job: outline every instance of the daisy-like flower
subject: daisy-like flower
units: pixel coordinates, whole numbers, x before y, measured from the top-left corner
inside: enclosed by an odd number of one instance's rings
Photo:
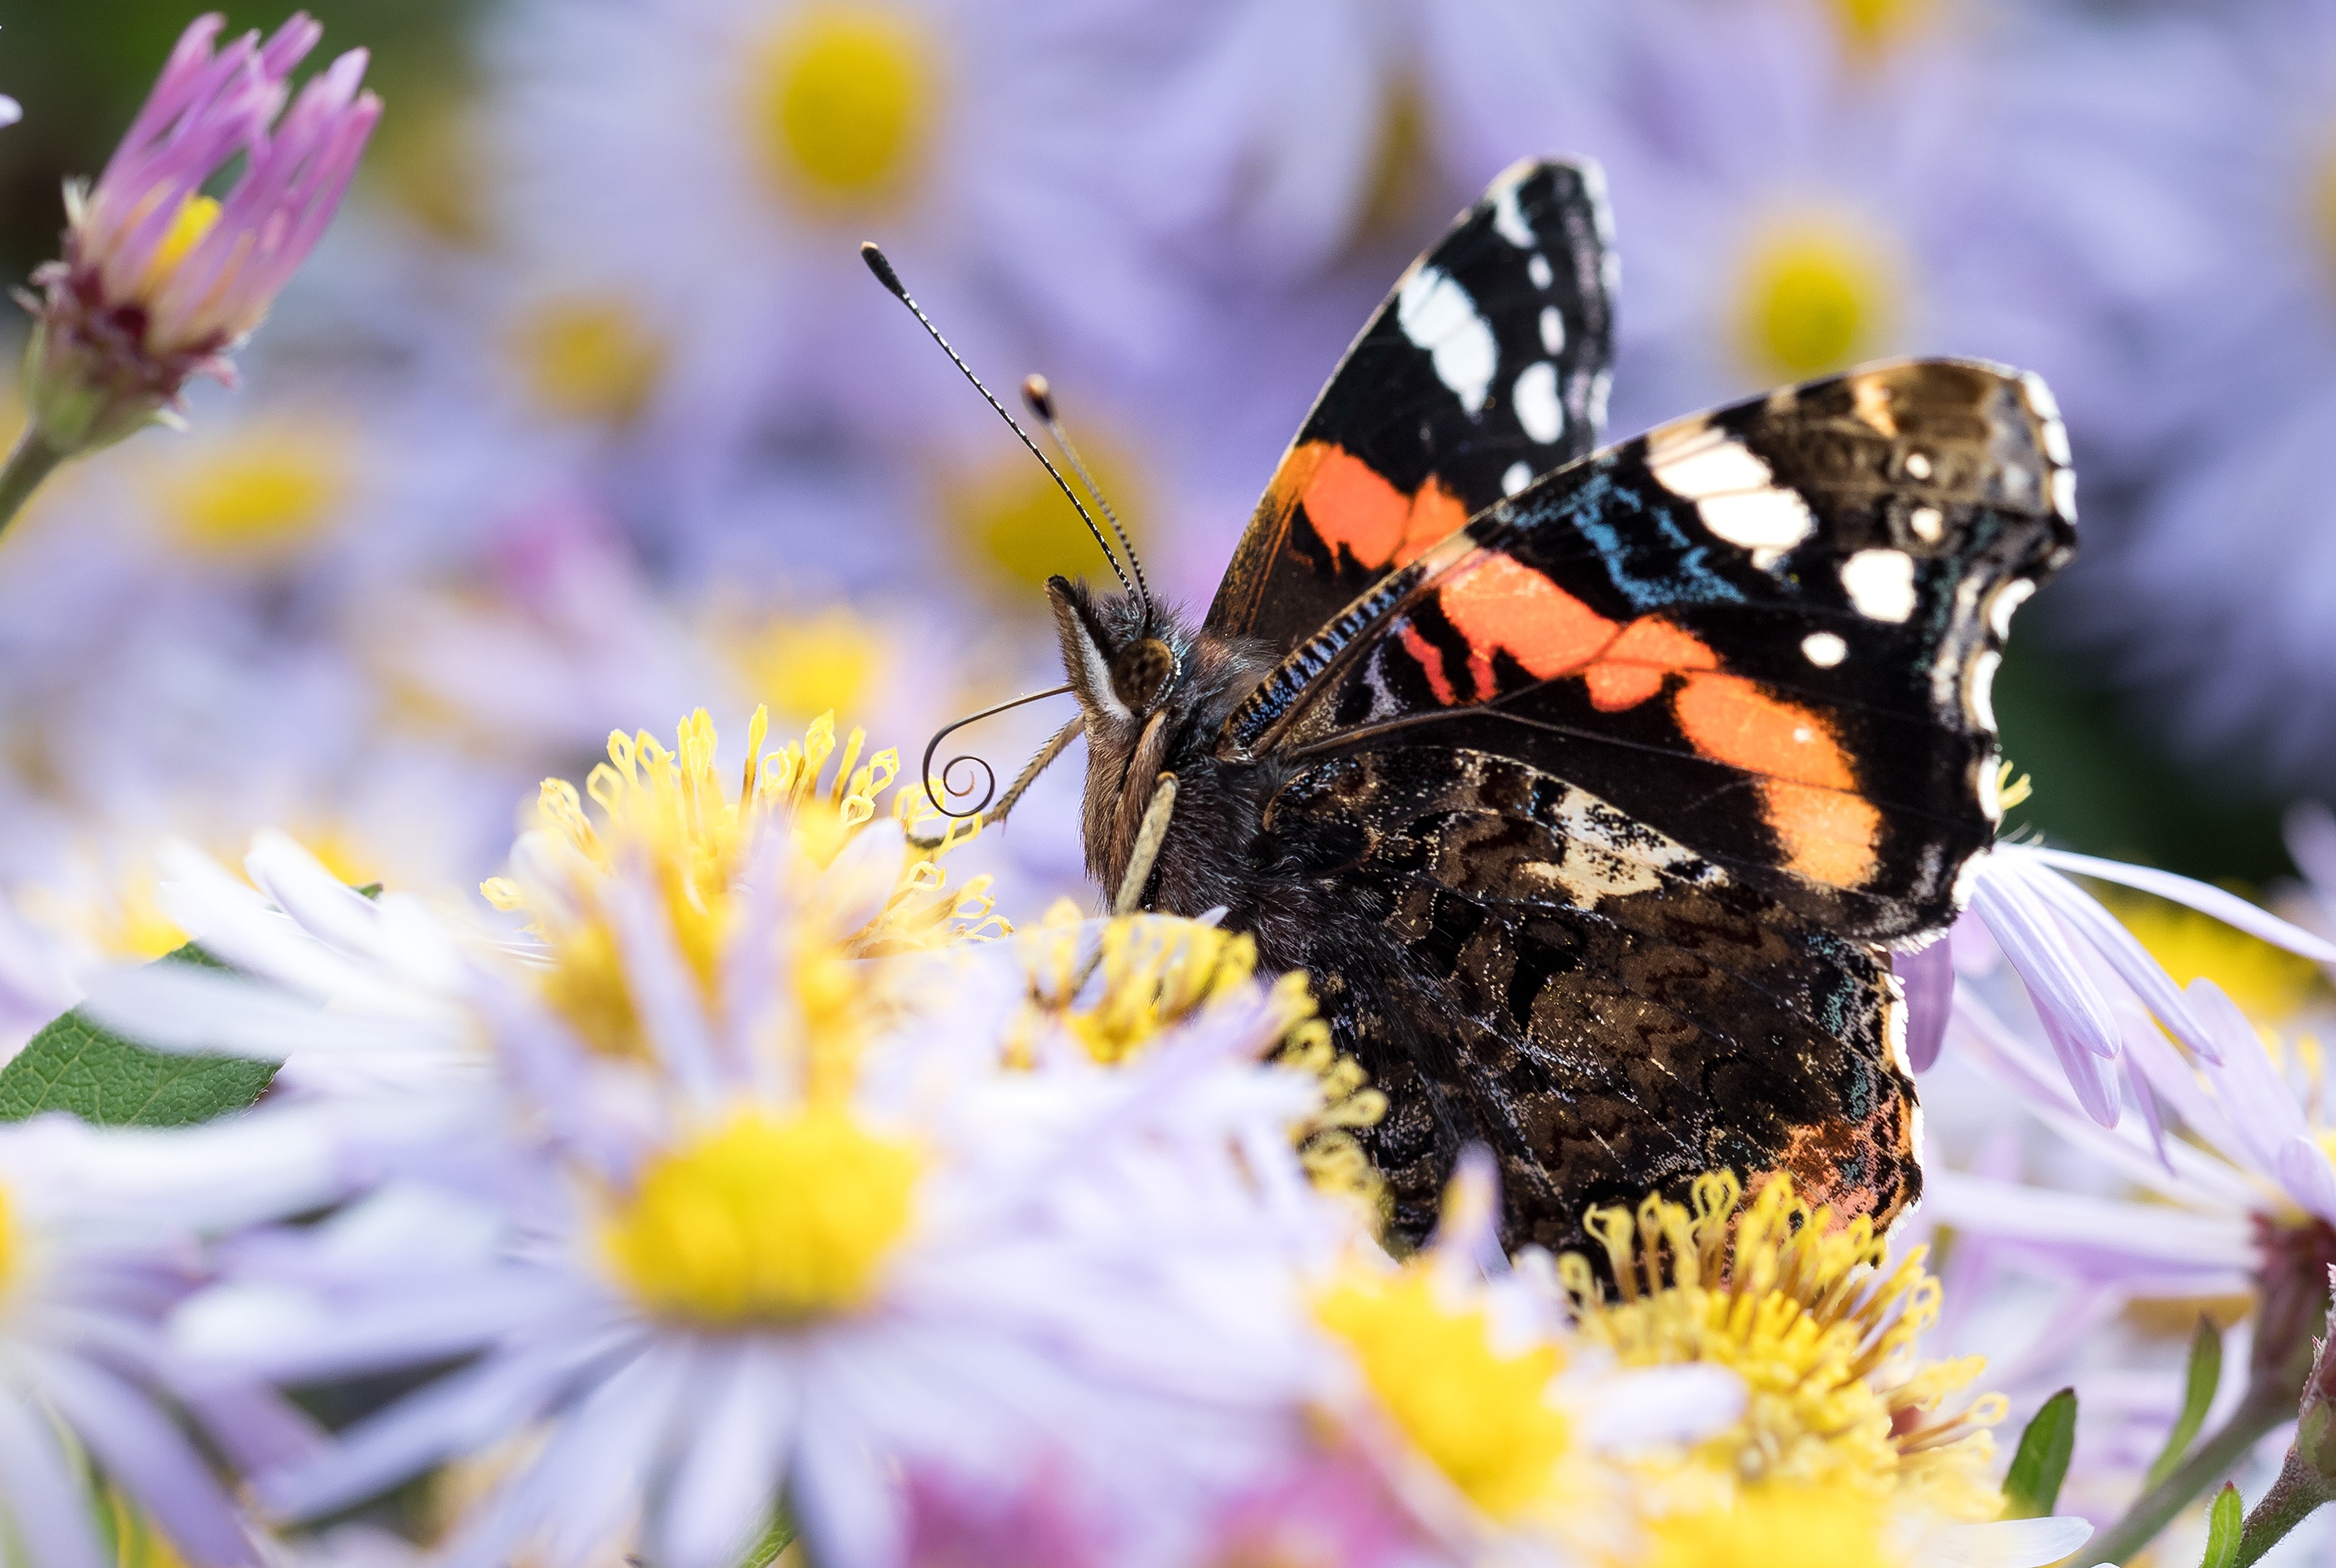
[[[2078,875],[2149,893],[2288,952],[2321,962],[2336,961],[2335,946],[2223,890],[2163,871],[2042,847],[2000,842],[1972,864],[1970,911],[1958,932],[1980,927],[2023,982],[2059,1068],[2088,1115],[2114,1126],[2121,1111],[2115,1070],[2128,1027],[2119,1016],[2154,1018],[2204,1060],[2220,1057],[2218,1037],[2156,957],[2100,902],[2074,881]],[[1954,946],[1945,941],[1894,959],[1909,998],[1909,1058],[1918,1073],[1935,1062],[1954,1008],[1964,1005],[1966,993],[1955,984]]]
[[[229,1282],[180,1315],[182,1345],[211,1364],[292,1382],[434,1365],[462,1356],[466,1366],[349,1431],[327,1457],[260,1478],[261,1496],[291,1516],[326,1514],[447,1458],[532,1433],[530,1447],[475,1509],[450,1549],[456,1562],[498,1562],[530,1549],[550,1563],[579,1563],[630,1540],[676,1568],[727,1563],[783,1499],[824,1561],[897,1562],[909,1527],[908,1478],[925,1474],[1005,1492],[1048,1481],[1131,1561],[1170,1553],[1209,1495],[1269,1459],[1289,1438],[1305,1358],[1295,1263],[1340,1228],[1304,1181],[1288,1138],[1316,1096],[1304,1076],[1253,1065],[1270,1011],[1221,1012],[1127,1067],[1007,1073],[929,996],[912,1028],[891,1027],[899,1000],[841,955],[811,953],[838,879],[852,884],[863,922],[883,909],[895,879],[871,834],[821,874],[786,838],[767,833],[730,896],[740,915],[718,945],[713,987],[704,989],[667,891],[679,867],[625,854],[605,876],[609,948],[555,944],[555,986],[543,1000],[511,991],[480,1013],[514,1107],[496,1145],[448,1146],[322,1227],[252,1238],[224,1259]],[[628,997],[632,1029],[612,1056],[563,996]]]
[[[64,256],[34,275],[42,289],[26,368],[32,422],[9,471],[22,490],[30,468],[114,443],[167,414],[193,375],[231,375],[227,355],[255,328],[331,220],[380,112],[379,100],[358,90],[367,56],[354,50],[311,81],[278,123],[290,73],[321,37],[321,27],[297,14],[264,44],[256,33],[215,48],[224,18],[212,14],[190,25],[123,140],[93,187],[68,186]],[[223,199],[204,194],[203,185],[238,158],[243,169]],[[11,514],[23,496],[10,490],[0,502]]]
[[[1542,1253],[1512,1271],[1497,1242],[1498,1198],[1492,1158],[1481,1148],[1465,1153],[1449,1188],[1436,1236],[1423,1253],[1397,1267],[1379,1254],[1358,1252],[1315,1290],[1313,1315],[1340,1357],[1327,1404],[1349,1438],[1373,1456],[1429,1536],[1464,1562],[1519,1550],[1603,1560],[1633,1540],[1631,1460],[1653,1461],[1691,1442],[1714,1440],[1743,1415],[1745,1388],[1731,1370],[1712,1366],[1626,1368],[1596,1340],[1568,1332],[1563,1299]]]
[[[98,1502],[84,1487],[90,1462],[193,1564],[251,1563],[256,1549],[222,1485],[162,1398],[176,1377],[157,1319],[199,1282],[192,1232],[316,1202],[330,1193],[328,1150],[318,1124],[278,1121],[265,1149],[225,1128],[167,1134],[101,1131],[60,1115],[0,1128],[0,1524],[15,1549],[43,1568],[97,1568],[112,1561],[97,1538]],[[286,1436],[298,1429],[279,1406],[236,1386],[214,1385],[198,1393],[178,1387],[200,1413],[223,1418],[246,1439],[233,1450],[248,1462],[284,1457]]]
[[[1980,1358],[1922,1362],[1917,1341],[1937,1316],[1941,1290],[1918,1249],[1891,1268],[1887,1247],[1863,1215],[1844,1226],[1796,1199],[1787,1175],[1771,1175],[1747,1205],[1734,1173],[1715,1172],[1696,1180],[1692,1207],[1651,1195],[1638,1209],[1592,1209],[1585,1222],[1603,1246],[1613,1294],[1586,1257],[1569,1253],[1557,1261],[1583,1340],[1608,1349],[1624,1368],[1717,1366],[1734,1371],[1748,1390],[1741,1419],[1701,1443],[1688,1460],[1654,1479],[1651,1563],[1763,1561],[1760,1546],[1806,1532],[1812,1563],[2039,1564],[2058,1561],[2083,1543],[2090,1527],[2078,1519],[2002,1521],[1990,1428],[2005,1409],[1993,1395],[1942,1416],[1941,1406],[1984,1369]]]

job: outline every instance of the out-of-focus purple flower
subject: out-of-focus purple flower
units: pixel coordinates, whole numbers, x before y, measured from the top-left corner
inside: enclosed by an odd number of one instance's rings
[[[311,81],[278,122],[290,73],[321,37],[322,27],[298,13],[263,44],[256,32],[215,49],[224,19],[214,13],[190,24],[120,146],[93,187],[68,186],[64,256],[34,274],[43,291],[26,366],[34,426],[52,449],[67,455],[115,443],[167,414],[191,375],[231,376],[228,355],[257,325],[330,222],[382,108],[377,97],[358,90],[367,54],[353,50]],[[203,185],[240,157],[244,169],[223,199],[204,194]]]
[[[0,1515],[26,1559],[50,1568],[97,1568],[112,1561],[93,1534],[95,1514],[61,1428],[198,1564],[252,1563],[256,1547],[208,1465],[157,1397],[175,1383],[157,1318],[195,1286],[188,1233],[195,1227],[248,1219],[236,1211],[254,1167],[248,1144],[208,1129],[173,1135],[92,1129],[61,1115],[0,1129],[0,1282],[8,1302],[0,1347],[9,1374],[0,1390]],[[189,1398],[197,1410],[234,1411],[246,1430],[268,1435],[239,1456],[284,1456],[283,1435],[300,1430],[283,1407],[224,1384]],[[300,1174],[322,1170],[323,1144],[301,1135],[268,1151],[274,1201],[315,1203],[325,1188]]]
[[[2027,989],[2042,1033],[2078,1102],[2094,1121],[2113,1127],[2120,1117],[2112,1066],[2136,1037],[2135,1020],[2154,1036],[2153,1017],[2205,1064],[2223,1062],[2222,1037],[2147,950],[2068,873],[2126,885],[2191,907],[2251,936],[2321,962],[2336,961],[2336,947],[2226,891],[2166,872],[2036,846],[2000,843],[1974,865],[1969,919],[1982,926]],[[1928,1067],[1947,1031],[1946,1008],[1981,1005],[1939,974],[1945,943],[1908,959],[1909,1048],[1919,1070]],[[2135,1086],[2146,1115],[2155,1115],[2156,1103],[2139,1081]]]

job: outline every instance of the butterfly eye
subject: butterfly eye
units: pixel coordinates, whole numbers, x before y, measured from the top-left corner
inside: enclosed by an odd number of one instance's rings
[[[1130,708],[1145,707],[1156,699],[1173,675],[1177,663],[1174,653],[1163,639],[1146,637],[1126,646],[1112,660],[1112,682],[1115,695]]]

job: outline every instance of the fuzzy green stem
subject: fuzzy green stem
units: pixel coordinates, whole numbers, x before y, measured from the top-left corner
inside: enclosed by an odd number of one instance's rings
[[[2235,1561],[2236,1568],[2245,1568],[2258,1560],[2306,1517],[2336,1496],[2329,1483],[2292,1446],[2276,1482],[2245,1519]]]
[[[2294,1416],[2294,1396],[2282,1389],[2253,1388],[2227,1423],[2194,1450],[2166,1481],[2146,1492],[2114,1525],[2088,1544],[2082,1554],[2088,1563],[2123,1564],[2139,1554],[2185,1505],[2216,1484],[2266,1435]]]
[[[28,424],[0,471],[0,530],[5,530],[14,520],[35,490],[69,455],[53,445],[45,437],[37,424]]]

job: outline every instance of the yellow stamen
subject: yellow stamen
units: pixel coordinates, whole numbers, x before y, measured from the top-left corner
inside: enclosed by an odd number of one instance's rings
[[[1480,1305],[1445,1303],[1430,1267],[1416,1264],[1393,1276],[1356,1275],[1328,1291],[1315,1305],[1318,1321],[1345,1344],[1379,1403],[1416,1447],[1478,1506],[1495,1518],[1514,1519],[1553,1500],[1559,1467],[1572,1449],[1572,1425],[1548,1398],[1549,1385],[1562,1365],[1558,1347],[1543,1343],[1505,1353],[1495,1349],[1487,1316]]]
[[[921,1159],[913,1145],[870,1132],[840,1108],[814,1107],[780,1119],[750,1113],[653,1161],[630,1196],[617,1205],[604,1233],[607,1254],[620,1281],[651,1313],[715,1329],[794,1323],[857,1310],[873,1298],[885,1264],[910,1226]]]
[[[1835,18],[1852,58],[1868,62],[1881,55],[1925,24],[1934,0],[1833,0]]]
[[[637,308],[622,298],[569,297],[546,299],[527,310],[511,340],[513,355],[534,404],[558,418],[621,425],[638,416],[657,387],[667,364],[667,345],[644,323]]]
[[[1702,1445],[1702,1462],[1742,1483],[1776,1481],[1869,1492],[1885,1497],[1920,1492],[1927,1506],[1952,1519],[1993,1519],[2001,1497],[1991,1478],[1992,1437],[1985,1428],[2003,1415],[2001,1397],[1990,1395],[1945,1419],[1930,1419],[1944,1397],[1979,1376],[1983,1358],[1918,1364],[1915,1342],[1938,1314],[1941,1290],[1918,1249],[1885,1274],[1887,1251],[1864,1215],[1837,1228],[1829,1211],[1799,1202],[1786,1175],[1772,1175],[1748,1207],[1732,1172],[1698,1177],[1690,1207],[1650,1195],[1637,1210],[1592,1209],[1583,1222],[1605,1250],[1621,1300],[1610,1301],[1585,1258],[1570,1252],[1559,1261],[1559,1275],[1574,1299],[1583,1337],[1609,1347],[1626,1367],[1704,1362],[1732,1368],[1747,1384],[1747,1408],[1737,1427]]]
[[[1801,213],[1776,221],[1757,237],[1742,261],[1737,311],[1737,345],[1748,370],[1761,382],[1798,381],[1835,372],[1876,354],[1891,336],[1903,292],[1899,268],[1886,248],[1857,223],[1832,214]]]
[[[929,161],[939,80],[936,52],[923,27],[907,14],[880,5],[812,5],[797,12],[761,52],[752,109],[764,161],[783,191],[816,207],[866,207],[902,194]]]
[[[210,197],[198,193],[184,198],[149,263],[145,282],[148,292],[160,287],[215,225],[222,209],[219,201]]]
[[[1878,1499],[1857,1493],[1815,1486],[1773,1484],[1743,1488],[1728,1504],[1672,1514],[1654,1522],[1647,1568],[1771,1568],[1788,1563],[1798,1568],[1890,1568],[1903,1559],[1887,1546],[1885,1510]]]
[[[871,688],[886,650],[880,633],[844,607],[835,605],[805,618],[782,618],[745,630],[732,640],[731,661],[750,690],[784,716],[811,716],[825,711],[848,711],[860,706]]]
[[[157,498],[180,544],[214,557],[267,560],[286,558],[320,537],[335,522],[354,489],[353,454],[345,431],[307,424],[265,424],[208,438],[202,445],[158,476]]]

